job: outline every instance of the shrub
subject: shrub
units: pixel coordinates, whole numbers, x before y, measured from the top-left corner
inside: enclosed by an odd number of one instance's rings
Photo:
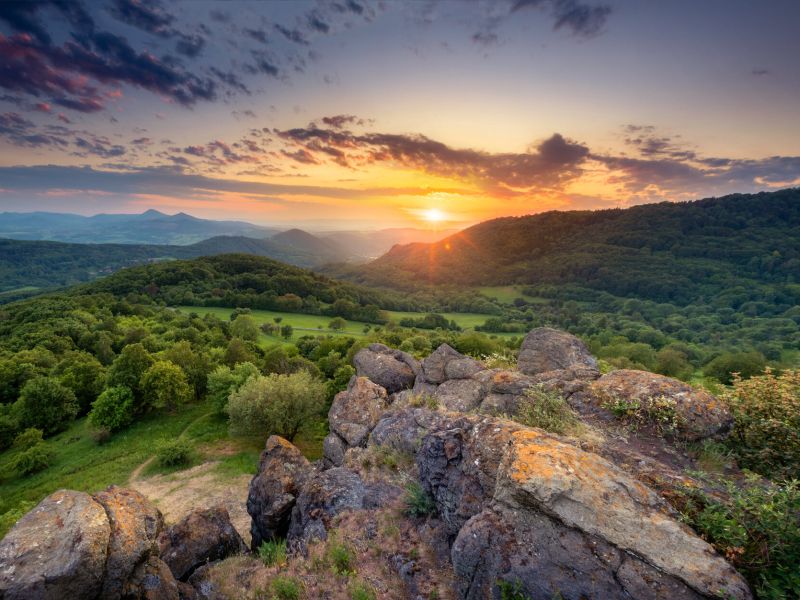
[[[405,511],[409,516],[416,517],[422,517],[435,514],[437,509],[435,502],[431,496],[425,491],[419,483],[413,482],[406,487],[406,492],[405,503],[406,507]]]
[[[314,378],[304,370],[300,372],[286,375],[274,374],[250,378],[239,390],[231,395],[229,401],[230,429],[233,435],[262,435],[278,434],[292,441],[302,427],[306,426],[318,418],[323,410],[326,393],[326,387],[324,383]]]
[[[266,566],[282,566],[286,564],[287,560],[287,545],[285,540],[275,540],[273,541],[265,541],[258,549],[258,553],[259,557]]]
[[[708,363],[703,370],[705,375],[712,377],[727,385],[732,384],[734,380],[734,373],[738,373],[741,378],[745,379],[761,373],[767,364],[765,358],[760,352],[752,351],[751,352],[729,353],[721,354]]]
[[[176,365],[168,361],[157,361],[142,375],[141,386],[145,408],[165,408],[172,410],[179,405],[189,402],[193,395],[192,391],[188,383],[184,372]]]
[[[272,580],[271,587],[273,593],[278,600],[299,600],[302,588],[300,583],[296,578],[285,576],[278,576]]]
[[[242,384],[250,378],[260,374],[258,368],[253,364],[249,362],[243,362],[235,365],[233,369],[227,366],[220,366],[211,373],[208,377],[208,397],[215,411],[219,415],[227,415],[227,409],[229,396],[240,388]]]
[[[78,405],[74,393],[69,389],[65,387],[56,379],[47,377],[38,377],[27,382],[22,389],[19,400],[15,404],[15,410],[19,417],[20,425],[25,428],[35,427],[42,430],[44,434],[48,436],[63,430],[78,413]]]
[[[326,557],[330,565],[333,572],[338,575],[347,575],[354,572],[354,557],[352,551],[344,544],[333,539],[329,544],[326,553]]]
[[[788,370],[776,377],[768,368],[763,375],[744,380],[736,375],[733,380],[733,388],[722,396],[728,404],[734,417],[734,428],[727,442],[743,466],[767,476],[779,478],[800,478],[800,370]]]
[[[539,384],[526,390],[526,396],[515,420],[527,426],[540,428],[558,434],[563,434],[576,429],[579,423],[577,416],[561,395],[556,391],[547,390]]]
[[[352,582],[350,586],[350,592],[351,600],[376,600],[376,592],[369,584],[360,579]]]
[[[18,429],[18,422],[10,415],[0,414],[0,451],[4,450],[11,446],[16,436]]]
[[[96,399],[88,416],[89,423],[94,427],[112,432],[125,428],[132,422],[134,415],[134,400],[132,391],[124,386],[109,387]]]
[[[728,485],[729,501],[723,503],[694,492],[684,510],[684,518],[746,577],[760,598],[788,599],[800,596],[800,482],[795,480],[781,485],[765,485],[754,476],[742,490],[731,483]]]
[[[187,440],[182,438],[178,438],[173,440],[165,440],[160,443],[157,448],[156,454],[159,465],[163,467],[168,467],[188,464],[190,460],[192,452],[192,444]]]
[[[43,442],[43,434],[42,430],[35,428],[29,428],[18,434],[14,440],[14,446],[24,451],[38,444]]]
[[[255,341],[258,339],[259,329],[255,321],[251,316],[244,314],[239,314],[231,324],[231,332],[232,336],[241,339],[251,341]]]
[[[500,600],[528,600],[528,596],[524,592],[520,581],[510,582],[506,580],[499,579],[496,583],[500,596]],[[553,599],[560,598],[560,593]]]
[[[13,468],[21,474],[26,475],[38,472],[43,470],[50,466],[54,457],[52,449],[46,443],[39,443],[32,446],[17,456],[14,461]]]

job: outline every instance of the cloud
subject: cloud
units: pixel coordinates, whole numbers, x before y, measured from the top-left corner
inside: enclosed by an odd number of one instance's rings
[[[304,35],[299,29],[292,29],[276,23],[274,26],[275,30],[288,40],[294,43],[302,45],[309,45],[309,42]]]

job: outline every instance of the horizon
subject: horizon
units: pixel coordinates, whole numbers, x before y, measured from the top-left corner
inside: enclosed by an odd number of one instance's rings
[[[322,230],[372,230],[398,227],[460,229],[493,218],[562,210],[602,209],[780,189],[800,185],[800,121],[797,114],[800,42],[791,27],[800,17],[800,4],[784,0],[765,5],[737,2],[639,4],[630,0],[509,0],[495,3],[249,2],[177,2],[106,0],[65,4],[51,3],[0,3],[0,45],[7,60],[0,85],[0,210],[85,214],[138,214],[151,207],[167,214],[184,212],[200,218]]]

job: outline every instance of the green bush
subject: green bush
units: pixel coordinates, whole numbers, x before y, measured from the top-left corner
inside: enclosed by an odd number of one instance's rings
[[[277,434],[291,441],[303,427],[307,426],[320,417],[324,408],[326,393],[325,383],[315,379],[306,371],[286,375],[274,374],[249,378],[229,399],[230,430],[233,435],[256,435],[265,436]]]
[[[281,566],[286,564],[287,560],[287,545],[285,540],[274,540],[272,541],[265,541],[258,549],[258,553],[259,557],[266,566]]]
[[[745,379],[761,373],[764,369],[766,365],[766,358],[759,352],[753,352],[726,353],[719,355],[707,364],[703,369],[704,375],[716,378],[719,381],[727,385],[732,384],[734,380],[734,373],[738,373],[741,378]]]
[[[278,600],[299,600],[301,595],[302,587],[301,583],[295,578],[287,576],[278,576],[272,580],[271,587],[273,593]]]
[[[129,388],[122,386],[118,386],[105,389],[92,405],[92,408],[88,416],[88,420],[91,425],[99,429],[104,429],[110,432],[117,431],[126,427],[133,421],[135,411],[133,393]]]
[[[46,377],[38,377],[27,382],[22,389],[19,399],[15,404],[14,409],[19,418],[20,425],[25,428],[34,427],[40,429],[48,436],[65,429],[78,412],[78,405],[74,393],[60,383],[57,379]]]
[[[188,384],[185,373],[176,365],[168,361],[157,361],[143,373],[140,384],[145,407],[148,409],[152,408],[156,409],[165,408],[173,411],[177,406],[189,402],[193,396],[192,390]]]
[[[526,396],[514,420],[529,427],[535,427],[559,434],[567,433],[574,430],[578,427],[579,421],[576,415],[563,397],[556,391],[548,390],[539,384],[526,390]]]
[[[42,430],[35,428],[28,428],[16,436],[14,440],[14,446],[23,450],[27,450],[36,445],[43,442],[43,434]]]
[[[769,477],[778,478],[800,478],[800,370],[787,370],[777,377],[768,368],[763,375],[744,380],[734,376],[732,389],[722,396],[728,404],[734,417],[734,428],[727,441],[741,465]]]
[[[239,389],[243,383],[251,377],[260,375],[258,368],[253,364],[249,362],[243,362],[235,365],[233,369],[224,365],[220,366],[208,375],[208,398],[216,413],[221,416],[227,414],[228,404],[228,400],[231,394]]]
[[[12,445],[18,431],[18,425],[17,420],[10,415],[0,414],[0,451],[7,449]]]
[[[193,448],[191,444],[188,440],[181,438],[171,440],[164,440],[158,445],[156,453],[158,464],[163,467],[167,467],[178,466],[188,464],[191,458]]]
[[[39,443],[32,446],[18,455],[13,462],[13,468],[22,475],[26,475],[42,471],[50,466],[54,457],[54,453],[50,447],[44,443]]]
[[[355,558],[350,548],[346,545],[336,540],[331,540],[326,551],[326,558],[330,565],[333,572],[339,575],[347,575],[354,572],[354,564]]]
[[[359,579],[352,582],[350,586],[350,592],[351,600],[376,600],[376,592],[369,584],[362,580]]]
[[[406,487],[406,492],[405,503],[406,507],[405,511],[409,516],[416,517],[422,517],[435,514],[437,509],[434,499],[425,491],[419,483],[413,482]]]
[[[779,485],[765,485],[756,477],[752,477],[744,488],[738,488],[732,483],[728,485],[729,501],[723,503],[694,492],[683,511],[686,521],[700,533],[746,577],[761,599],[787,600],[800,597],[800,483],[796,480]]]

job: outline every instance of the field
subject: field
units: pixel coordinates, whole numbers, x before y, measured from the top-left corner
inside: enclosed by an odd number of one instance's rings
[[[338,330],[332,330],[327,327],[332,318],[327,316],[262,310],[252,310],[250,314],[258,324],[273,322],[275,318],[281,319],[281,325],[291,325],[294,330],[291,342],[305,335],[329,334],[334,335],[345,335],[355,337],[363,337],[374,324],[347,320],[345,328]],[[477,325],[481,325],[493,315],[472,313],[439,313],[448,320],[453,320],[461,327],[466,330],[474,329]],[[185,313],[194,312],[200,315],[211,314],[226,321],[234,310],[229,308],[194,306],[179,306],[178,309]],[[394,322],[398,322],[404,318],[417,318],[424,317],[425,313],[418,312],[386,311]],[[275,343],[285,341],[280,338],[261,333],[261,339],[263,343]],[[510,337],[520,334],[505,333],[495,334],[500,337]]]

